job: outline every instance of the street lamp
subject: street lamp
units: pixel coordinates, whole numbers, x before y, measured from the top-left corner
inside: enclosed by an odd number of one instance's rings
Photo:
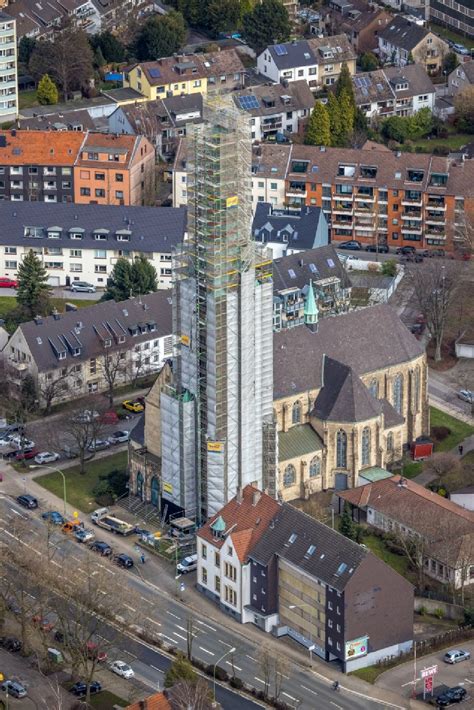
[[[219,663],[227,656],[235,652],[237,648],[233,647],[232,648],[225,652],[223,656],[217,660],[214,666],[213,677],[213,694],[214,704],[216,701],[216,669]]]
[[[66,487],[66,478],[64,472],[57,468],[47,465],[46,466],[30,465],[29,467],[30,469],[45,468],[60,474],[63,480],[63,494],[64,514],[65,519],[67,516],[66,508],[67,504]]]
[[[310,663],[312,667],[313,661],[312,653],[315,648],[315,645],[312,640],[311,619],[310,620],[310,625],[309,629],[310,637],[310,645],[309,647]],[[289,605],[289,610],[297,609],[301,609],[302,611],[305,607],[309,607],[312,611],[313,605],[309,603],[304,603],[300,605]]]

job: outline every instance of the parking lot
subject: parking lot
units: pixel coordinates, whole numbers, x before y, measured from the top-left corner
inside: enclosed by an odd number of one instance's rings
[[[68,693],[60,686],[61,676],[55,674],[46,676],[33,668],[29,660],[17,654],[10,653],[0,648],[0,671],[5,679],[19,681],[27,690],[28,696],[22,699],[9,699],[9,707],[23,709],[35,707],[39,710],[50,710],[60,707],[66,709],[72,708],[74,701]],[[5,693],[0,691],[0,700],[5,701]]]

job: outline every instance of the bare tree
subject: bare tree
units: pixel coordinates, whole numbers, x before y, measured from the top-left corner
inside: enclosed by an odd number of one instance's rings
[[[454,228],[454,240],[455,250],[460,252],[461,256],[465,254],[471,256],[474,252],[474,219],[472,214],[464,210],[462,213],[456,213]]]
[[[458,474],[460,469],[460,462],[458,457],[449,452],[439,452],[434,454],[423,463],[423,472],[431,473],[436,476],[438,480],[438,484],[441,484],[444,480],[444,478],[450,474]]]
[[[104,379],[107,385],[107,391],[109,402],[109,406],[113,407],[114,389],[117,381],[125,379],[127,371],[127,357],[125,352],[109,352],[104,349],[104,354],[97,359],[97,363]]]
[[[188,615],[187,619],[186,628],[187,652],[187,657],[189,661],[192,661],[192,651],[194,639],[198,637],[200,633],[200,629],[195,625],[195,620],[192,615]]]
[[[50,413],[53,402],[60,396],[64,397],[70,387],[70,378],[72,373],[69,369],[65,368],[62,370],[49,373],[38,379],[38,394],[40,399],[40,403],[44,404],[44,412],[46,415]]]
[[[269,692],[272,675],[273,655],[273,650],[267,645],[263,645],[260,650],[259,659],[259,667],[262,677],[264,685],[263,690],[264,697],[267,698]]]
[[[85,461],[91,459],[95,454],[90,449],[94,442],[99,438],[104,426],[104,407],[98,404],[98,402],[95,398],[91,398],[85,402],[83,401],[81,406],[76,405],[73,409],[68,410],[63,420],[62,432],[71,443],[78,456],[81,475],[85,472]]]
[[[209,710],[215,707],[213,700],[212,693],[206,680],[202,678],[198,678],[196,682],[180,681],[174,684],[167,692],[167,698],[171,706],[172,710],[188,710],[191,708],[194,710]]]
[[[435,346],[435,361],[441,361],[442,357],[441,348],[449,309],[457,290],[459,284],[460,266],[459,262],[452,262],[445,264],[438,260],[431,260],[429,264],[425,264],[419,269],[408,269],[407,276],[412,286],[415,299],[426,321],[431,336],[434,340]]]
[[[424,580],[424,568],[425,560],[428,555],[430,547],[430,541],[423,535],[414,532],[410,533],[403,532],[399,529],[390,533],[389,538],[393,546],[402,554],[406,556],[410,564],[417,574],[417,581],[418,587],[422,587]]]
[[[274,678],[273,682],[274,692],[273,696],[275,700],[279,700],[281,694],[284,677],[288,675],[290,668],[289,660],[284,656],[274,652],[273,661],[273,668]]]

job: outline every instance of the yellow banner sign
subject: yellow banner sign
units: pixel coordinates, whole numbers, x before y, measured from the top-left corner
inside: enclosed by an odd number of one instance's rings
[[[207,444],[207,450],[211,452],[222,452],[223,450],[223,443],[221,442],[213,442],[209,441]]]
[[[231,196],[233,197],[228,197],[226,200],[226,208],[230,208],[238,206],[239,202],[239,200],[238,196]]]
[[[189,336],[185,335],[181,335],[181,343],[187,346],[189,346],[190,342],[190,340]]]
[[[163,483],[163,492],[165,492],[171,494],[173,493],[173,488],[172,484],[164,482]]]

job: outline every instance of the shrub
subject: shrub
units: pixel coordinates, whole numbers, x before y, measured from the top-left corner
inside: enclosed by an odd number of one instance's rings
[[[243,688],[243,682],[241,678],[237,677],[232,677],[230,680],[230,685],[234,688],[239,689]]]
[[[443,609],[439,608],[436,608],[433,612],[433,614],[436,618],[441,619],[444,617],[444,613]]]
[[[431,429],[431,434],[432,438],[439,442],[440,442],[447,438],[451,434],[451,430],[448,427],[440,425],[442,426],[433,426]]]
[[[446,488],[442,487],[440,487],[437,491],[438,495],[439,495],[443,497],[447,497],[447,492]]]
[[[423,605],[418,608],[418,613],[420,616],[424,616],[427,614],[427,610],[425,606],[424,607]]]
[[[221,667],[217,666],[215,669],[215,676],[217,680],[222,681],[227,681],[228,679],[228,674],[226,670]],[[214,667],[213,669],[213,676],[214,674]]]

